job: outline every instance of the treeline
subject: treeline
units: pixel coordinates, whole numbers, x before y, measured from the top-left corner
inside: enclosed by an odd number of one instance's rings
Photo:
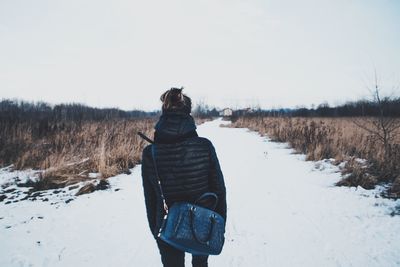
[[[0,135],[2,139],[0,142],[0,154],[4,150],[4,146],[8,143],[7,139],[12,139],[12,136],[7,136],[7,134],[14,133],[13,129],[21,128],[24,124],[32,138],[39,138],[47,136],[63,130],[80,129],[84,123],[127,119],[130,120],[153,118],[159,113],[155,112],[147,112],[139,110],[125,111],[115,108],[95,108],[80,104],[65,104],[53,105],[43,102],[32,102],[13,100],[2,100],[0,103]]]
[[[202,102],[199,102],[194,108],[192,112],[192,115],[197,118],[202,119],[207,119],[220,116],[219,115],[219,111],[214,107],[212,107]]]
[[[2,100],[0,103],[0,122],[11,122],[42,121],[47,121],[52,122],[56,121],[61,122],[72,121],[76,122],[85,121],[98,121],[122,118],[145,118],[152,117],[158,114],[158,112],[147,112],[139,110],[125,111],[115,108],[95,108],[80,104],[73,103],[71,104],[61,104],[53,106],[44,102],[36,102],[38,103],[13,100]]]
[[[365,116],[369,117],[374,116],[400,117],[400,97],[394,99],[384,98],[379,102],[366,100],[362,100],[354,102],[348,102],[342,105],[331,107],[326,103],[320,105],[316,108],[309,108],[301,107],[293,109],[275,109],[265,110],[259,109],[243,114],[247,116],[263,116],[278,117],[282,116],[295,117],[361,117]]]

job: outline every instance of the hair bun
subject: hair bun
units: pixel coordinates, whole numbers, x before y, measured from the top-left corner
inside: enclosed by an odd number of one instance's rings
[[[163,103],[163,107],[162,105],[163,110],[177,110],[182,109],[187,112],[190,113],[191,109],[191,99],[181,92],[184,88],[185,87],[178,88],[172,87],[172,88],[168,90],[161,95],[160,99]]]

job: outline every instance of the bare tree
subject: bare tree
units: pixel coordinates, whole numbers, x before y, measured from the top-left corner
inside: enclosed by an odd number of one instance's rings
[[[377,109],[379,114],[378,116],[370,117],[364,117],[358,118],[353,120],[354,124],[368,132],[374,139],[382,144],[384,149],[384,162],[390,163],[392,155],[394,145],[397,137],[400,133],[400,119],[394,116],[390,112],[390,104],[394,98],[392,93],[392,96],[382,97],[381,88],[377,74],[375,69],[374,74],[374,83],[373,87],[367,87],[371,94],[373,98],[372,102]]]

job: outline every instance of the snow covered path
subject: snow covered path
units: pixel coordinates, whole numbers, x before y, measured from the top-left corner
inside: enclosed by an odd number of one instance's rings
[[[400,203],[375,197],[373,192],[350,188],[340,188],[332,186],[340,177],[335,168],[323,163],[319,164],[321,170],[315,168],[316,164],[304,161],[302,155],[296,155],[283,144],[271,142],[255,133],[247,130],[220,127],[221,119],[199,125],[198,134],[208,138],[214,143],[224,175],[227,190],[228,212],[226,242],[222,255],[209,257],[209,266],[227,267],[234,266],[253,267],[272,266],[400,266],[400,216],[391,217],[388,213],[393,206]],[[49,202],[29,201],[8,204],[0,203],[0,267],[36,266],[63,267],[78,266],[91,267],[112,266],[161,267],[160,259],[156,245],[150,234],[146,219],[141,179],[140,166],[136,166],[131,175],[120,175],[110,179],[114,189],[78,197],[68,204],[62,203],[51,206]],[[186,266],[190,266],[191,254],[186,254]]]

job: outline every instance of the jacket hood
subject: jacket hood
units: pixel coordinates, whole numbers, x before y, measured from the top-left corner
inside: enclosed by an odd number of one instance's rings
[[[162,114],[159,119],[154,128],[155,130],[155,136],[154,138],[156,143],[170,143],[177,142],[187,137],[197,136],[195,122],[192,116],[186,112],[182,111],[171,111],[163,110]]]

